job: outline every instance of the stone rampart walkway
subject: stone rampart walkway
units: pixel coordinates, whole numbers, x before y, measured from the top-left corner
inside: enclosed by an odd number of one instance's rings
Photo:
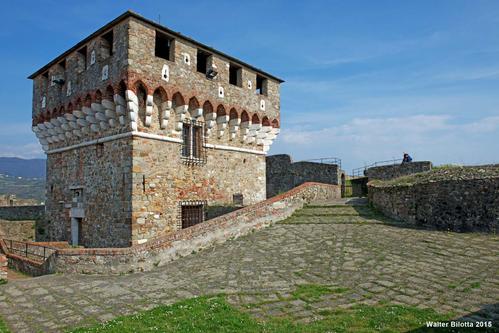
[[[431,308],[443,312],[455,311],[456,317],[469,316],[499,321],[499,240],[497,236],[472,233],[453,233],[412,229],[384,223],[384,219],[363,206],[333,206],[311,206],[299,211],[286,221],[250,235],[178,260],[151,272],[119,276],[53,275],[25,280],[12,281],[0,287],[0,314],[14,332],[59,332],[72,327],[108,320],[119,315],[124,315],[198,295],[227,293],[231,303],[258,317],[286,315],[305,321],[320,317],[324,310],[348,307],[358,303],[373,304],[385,302]],[[307,301],[288,298],[297,285],[312,284],[328,285],[338,292]]]

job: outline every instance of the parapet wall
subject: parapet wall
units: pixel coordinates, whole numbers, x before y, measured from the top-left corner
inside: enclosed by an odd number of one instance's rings
[[[30,206],[10,206],[0,207],[0,219],[9,220],[35,220],[44,218],[45,212],[45,205],[32,205]]]
[[[430,171],[432,168],[432,163],[429,161],[420,161],[416,162],[405,163],[394,165],[380,166],[368,168],[364,173],[370,180],[376,179],[383,180],[391,179],[412,174],[421,172]]]
[[[306,182],[315,182],[336,185],[340,184],[341,171],[337,164],[326,164],[302,161],[293,163],[290,156],[285,154],[266,156],[266,178],[267,198],[269,198],[289,190]]]
[[[441,180],[423,183],[390,185],[369,183],[368,195],[370,204],[386,215],[395,219],[423,226],[433,227],[439,229],[463,232],[468,231],[497,232],[499,228],[499,177],[478,179],[459,179]]]
[[[58,249],[49,259],[49,272],[98,274],[115,274],[146,271],[158,266],[164,265],[175,259],[218,243],[247,234],[253,230],[263,228],[288,217],[296,210],[309,203],[326,201],[341,197],[341,186],[315,183],[306,183],[283,194],[210,220],[205,222],[147,242],[143,244],[125,248],[93,249]]]

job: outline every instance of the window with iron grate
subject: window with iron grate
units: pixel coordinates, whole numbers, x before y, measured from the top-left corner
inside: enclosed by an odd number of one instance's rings
[[[204,222],[205,218],[204,207],[204,203],[200,202],[185,202],[181,204],[181,217],[182,229],[184,229],[200,223]]]
[[[203,123],[192,120],[187,120],[183,122],[182,137],[182,149],[181,153],[182,159],[186,162],[194,164],[204,164],[206,161],[206,157],[204,145],[204,130]]]

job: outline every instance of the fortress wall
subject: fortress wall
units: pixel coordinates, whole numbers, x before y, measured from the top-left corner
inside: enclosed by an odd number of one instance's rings
[[[499,221],[499,177],[480,179],[460,179],[446,180],[408,185],[398,185],[386,186],[369,184],[368,197],[371,205],[386,215],[395,219],[418,225],[440,229],[463,232],[468,231],[497,232]]]
[[[432,163],[429,161],[416,161],[418,162],[413,162],[394,165],[390,165],[373,167],[369,168],[364,172],[367,177],[371,180],[375,179],[384,180],[396,178],[416,173],[428,171],[432,170]]]
[[[303,161],[293,163],[290,156],[285,154],[266,156],[266,176],[267,198],[273,197],[278,194],[289,190],[306,182],[315,182],[336,185],[340,185],[341,171],[338,165]]]

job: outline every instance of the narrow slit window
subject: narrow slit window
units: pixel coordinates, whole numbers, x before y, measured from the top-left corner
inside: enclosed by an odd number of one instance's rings
[[[174,61],[174,57],[173,55],[174,49],[173,45],[174,43],[174,39],[158,31],[156,31],[155,48],[155,56],[158,57],[165,59],[165,60]]]
[[[256,77],[256,93],[262,95],[267,95],[267,86],[268,84],[267,79],[262,76],[258,75]]]
[[[242,68],[239,66],[232,64],[230,64],[229,71],[229,83],[240,87],[242,84]]]

